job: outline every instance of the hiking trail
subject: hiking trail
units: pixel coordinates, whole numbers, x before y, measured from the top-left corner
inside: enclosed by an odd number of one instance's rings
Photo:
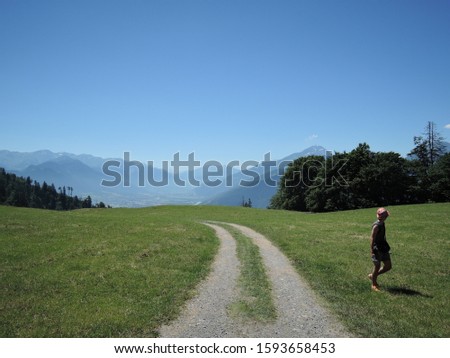
[[[159,331],[161,337],[231,338],[246,337],[256,338],[260,337],[271,338],[326,337],[350,337],[350,334],[324,306],[305,281],[300,276],[283,253],[261,234],[247,227],[235,224],[216,222],[205,222],[204,224],[214,229],[217,236],[220,240],[219,250],[214,260],[210,274],[198,287],[198,295],[188,301],[178,318],[161,327]],[[237,284],[240,271],[240,263],[236,254],[236,243],[231,233],[221,225],[230,225],[251,239],[258,246],[267,274],[272,286],[272,293],[277,312],[277,319],[271,323],[250,322],[228,315],[228,307],[239,298],[239,291]]]

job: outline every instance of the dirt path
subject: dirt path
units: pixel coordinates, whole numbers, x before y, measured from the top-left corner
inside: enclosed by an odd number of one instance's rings
[[[187,337],[206,338],[217,337],[221,338],[234,337],[238,337],[238,333],[234,329],[236,325],[227,315],[227,306],[231,304],[236,297],[236,285],[239,272],[240,263],[236,256],[236,245],[235,241],[229,232],[219,226],[211,224],[206,224],[214,229],[220,240],[220,246],[210,274],[207,279],[200,284],[198,288],[199,294],[187,303],[187,305],[181,315],[169,325],[161,327],[160,332],[161,337],[177,337],[182,338]]]
[[[240,263],[236,256],[236,242],[228,231],[215,223],[204,223],[214,229],[221,242],[220,248],[209,276],[199,287],[199,295],[189,301],[179,318],[169,325],[161,327],[160,332],[161,337],[275,337],[283,338],[306,337],[349,337],[350,335],[338,321],[320,304],[320,300],[312,291],[304,280],[299,276],[286,257],[268,240],[264,236],[245,226],[230,224],[252,240],[258,246],[266,268],[268,276],[272,283],[273,294],[278,316],[276,321],[268,324],[256,323],[249,324],[230,318],[227,313],[227,307],[237,299],[238,292],[236,286]]]

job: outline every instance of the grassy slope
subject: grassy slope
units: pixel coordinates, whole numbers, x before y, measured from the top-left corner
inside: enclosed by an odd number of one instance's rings
[[[183,301],[191,296],[196,283],[205,275],[218,244],[211,230],[197,222],[204,220],[228,221],[246,225],[264,234],[283,250],[302,274],[355,334],[366,337],[450,337],[448,296],[449,288],[449,256],[450,204],[390,207],[391,215],[387,223],[387,235],[392,248],[393,271],[378,279],[385,291],[379,294],[371,292],[367,275],[370,271],[369,239],[371,224],[375,220],[374,209],[322,214],[312,214],[227,207],[164,207],[140,209],[84,210],[67,213],[0,207],[0,336],[152,336],[158,325],[176,314]]]
[[[207,274],[209,264],[218,246],[218,242],[211,231],[206,228],[184,220],[181,213],[177,216],[160,210],[148,209],[82,210],[71,212],[56,212],[0,207],[0,278],[1,282],[0,309],[0,336],[66,337],[123,336],[154,336],[156,327],[169,317],[173,317],[184,300],[191,296],[194,284]]]

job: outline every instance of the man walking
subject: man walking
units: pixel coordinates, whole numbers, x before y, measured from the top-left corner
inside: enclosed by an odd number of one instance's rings
[[[377,211],[377,221],[372,225],[371,242],[370,240],[371,250],[371,255],[374,266],[373,272],[368,276],[372,283],[372,290],[376,291],[380,291],[377,281],[378,276],[387,272],[392,268],[391,258],[389,253],[390,247],[386,239],[385,221],[390,214],[385,208],[379,208]],[[384,265],[381,267],[381,262]]]

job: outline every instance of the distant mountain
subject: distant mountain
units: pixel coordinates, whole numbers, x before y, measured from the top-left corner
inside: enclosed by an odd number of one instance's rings
[[[0,150],[0,167],[19,176],[28,177],[41,183],[54,184],[57,189],[64,186],[74,188],[73,195],[85,197],[89,194],[94,202],[102,201],[107,204],[114,206],[137,207],[170,204],[194,204],[199,202],[199,198],[190,190],[172,184],[162,187],[151,186],[147,181],[149,170],[156,181],[160,181],[164,176],[168,178],[169,184],[173,182],[171,175],[158,168],[148,168],[147,164],[143,164],[143,171],[139,172],[135,166],[131,166],[128,187],[123,181],[124,159],[111,159],[115,162],[109,166],[110,173],[103,172],[103,164],[110,160],[86,154],[77,155],[70,153],[56,153],[46,150],[24,153],[5,150]],[[102,181],[113,182],[115,178],[111,173],[121,178],[120,182],[114,186],[108,186],[102,185]],[[145,178],[143,187],[139,184],[140,173]]]
[[[275,186],[268,186],[263,182],[259,182],[256,186],[248,187],[238,187],[224,192],[201,204],[212,205],[235,206],[240,206],[243,201],[248,201],[248,199],[251,199],[252,207],[259,208],[267,208],[270,202],[270,200],[276,193],[279,187]]]
[[[52,183],[58,188],[59,186],[74,187],[74,192],[80,195],[85,196],[98,191],[99,190],[95,190],[95,183],[100,184],[102,174],[100,171],[88,166],[79,160],[66,156],[59,156],[55,158],[36,165],[31,165],[24,169],[16,172],[16,174],[25,177],[29,177],[41,183],[45,181],[49,184]]]
[[[0,166],[7,170],[12,171],[22,170],[26,168],[31,165],[37,165],[47,161],[55,158],[56,154],[50,151],[46,150],[37,151],[32,153],[26,153],[4,150],[0,150]]]
[[[315,145],[317,146],[312,146],[300,152],[294,153],[280,160],[279,161],[279,162],[288,161],[293,161],[301,157],[314,156],[325,156],[327,151],[324,147]]]
[[[254,173],[259,176],[254,180],[256,185],[250,186],[240,185],[253,180],[253,179],[241,172],[234,174],[232,182],[234,187],[223,190],[204,202],[204,204],[213,205],[238,206],[245,200],[251,199],[253,207],[260,208],[267,208],[273,195],[277,192],[279,182],[288,164],[299,158],[313,155],[322,156],[326,156],[326,149],[321,146],[312,146],[301,152],[294,153],[280,160],[274,161],[277,163],[271,169],[270,173],[265,172],[264,166],[260,162],[260,165],[252,169]]]
[[[21,171],[32,165],[38,165],[53,160],[64,157],[72,158],[81,162],[92,168],[100,170],[105,159],[85,154],[78,155],[64,152],[60,153],[55,153],[48,150],[43,150],[32,152],[21,152],[4,150],[0,150],[0,166],[10,171]]]
[[[114,206],[136,207],[169,204],[207,204],[240,206],[243,199],[251,198],[254,207],[266,208],[271,198],[276,192],[279,180],[288,164],[299,157],[311,155],[325,155],[325,148],[318,146],[313,146],[301,152],[292,154],[271,164],[270,173],[264,172],[264,162],[252,167],[240,168],[234,167],[227,178],[226,168],[223,176],[218,178],[222,183],[218,186],[208,186],[203,183],[199,186],[189,185],[188,177],[194,177],[202,183],[202,168],[197,168],[194,173],[184,172],[178,175],[179,179],[187,183],[186,187],[174,184],[174,175],[161,169],[143,164],[143,172],[132,166],[130,171],[129,186],[124,186],[124,159],[115,159],[108,167],[109,171],[104,173],[102,168],[107,159],[85,154],[79,155],[68,153],[56,153],[46,150],[29,153],[24,153],[0,150],[0,167],[24,177],[28,177],[41,183],[54,184],[56,188],[63,187],[74,187],[73,194],[84,197],[90,195],[94,202],[102,201],[107,204]],[[162,178],[166,178],[169,184],[162,186],[149,185],[148,180],[148,172],[153,174],[155,180],[159,182]],[[102,181],[112,182],[119,176],[121,181],[114,186],[102,185]],[[272,185],[267,185],[264,181],[264,176],[272,181]],[[144,179],[144,186],[139,185],[139,177]],[[251,183],[256,184],[250,187],[244,185]]]

